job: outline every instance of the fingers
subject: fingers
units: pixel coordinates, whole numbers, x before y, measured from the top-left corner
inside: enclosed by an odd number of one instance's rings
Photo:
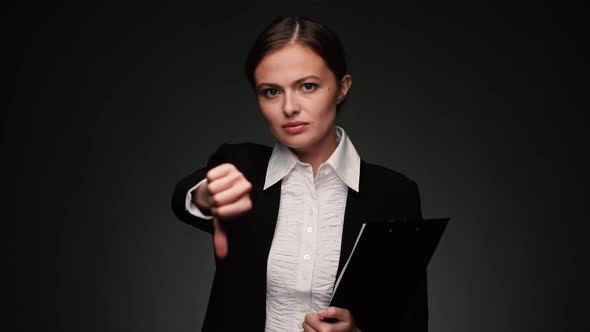
[[[235,168],[222,176],[211,179],[212,177],[208,175],[207,177],[208,185],[209,192],[213,195],[221,192],[229,188],[242,177],[244,176]],[[209,172],[212,172],[217,169],[214,169]]]
[[[244,196],[237,201],[233,203],[219,207],[215,207],[211,208],[211,213],[215,216],[222,219],[227,218],[241,214],[250,210],[252,206],[251,200],[248,196]]]
[[[313,313],[307,313],[304,318],[304,323],[301,325],[304,327],[304,331],[306,325],[310,327],[312,332],[313,331],[320,331],[324,325],[328,324],[329,323],[322,322],[317,314]]]
[[[305,319],[302,325],[305,331],[306,325],[314,331],[321,332],[325,332],[329,331],[331,332],[358,331],[352,315],[349,310],[335,307],[329,307],[321,310],[317,313],[309,313],[305,315]]]
[[[249,197],[249,193],[252,189],[252,185],[234,165],[227,163],[218,166],[210,170],[207,175],[207,186],[210,197],[207,199],[211,208],[211,212],[215,217],[222,218],[227,218],[241,214],[251,209],[252,205]]]
[[[303,326],[303,331],[306,332],[317,332],[317,330],[313,329],[308,323],[304,322],[303,321],[302,328]]]
[[[353,320],[352,316],[349,310],[341,308],[335,307],[330,307],[319,310],[317,314],[321,319],[327,318],[331,318],[336,319],[339,321],[346,322],[352,322]]]
[[[233,202],[250,192],[252,186],[250,182],[244,179],[240,181],[237,181],[231,186],[227,188],[220,192],[219,191],[215,192],[210,190],[213,196],[212,197],[213,206],[222,206]],[[212,183],[210,186],[214,185],[216,183]]]
[[[213,222],[214,224],[214,237],[213,235],[214,248],[216,255],[220,258],[224,258],[227,256],[228,248],[228,244],[227,237],[224,230],[221,227],[217,218],[214,218]]]
[[[207,179],[209,183],[210,183],[226,175],[232,171],[236,170],[236,167],[232,164],[228,163],[224,163],[213,168],[207,173]]]

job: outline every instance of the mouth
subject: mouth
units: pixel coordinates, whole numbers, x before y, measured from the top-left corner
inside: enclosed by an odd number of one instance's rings
[[[291,127],[295,127],[303,125],[307,125],[309,123],[302,121],[294,121],[282,125],[283,128]]]
[[[284,124],[281,126],[287,133],[292,134],[296,134],[301,132],[305,130],[309,124],[308,122],[300,121],[293,121],[295,122],[291,122]]]

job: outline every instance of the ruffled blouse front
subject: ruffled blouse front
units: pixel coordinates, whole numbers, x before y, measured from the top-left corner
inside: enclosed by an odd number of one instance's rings
[[[329,160],[319,167],[317,175],[314,179],[311,165],[302,163],[285,147],[275,146],[269,165],[269,171],[275,174],[266,173],[268,178],[282,179],[279,212],[272,244],[269,254],[267,268],[266,331],[301,331],[305,313],[314,312],[329,305],[337,272],[339,260],[344,216],[349,185],[351,182],[358,191],[358,169],[356,165],[360,168],[360,158],[343,132],[338,130],[338,147]],[[280,157],[280,162],[273,162],[273,158]],[[349,167],[346,171],[342,171],[343,166]]]

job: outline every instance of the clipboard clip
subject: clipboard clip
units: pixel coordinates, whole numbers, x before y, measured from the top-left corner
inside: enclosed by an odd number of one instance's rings
[[[422,226],[420,222],[422,220],[418,218],[409,218],[405,216],[401,216],[399,217],[395,217],[391,218],[386,221],[387,223],[392,224],[403,226],[410,227],[416,230],[416,231],[420,231]],[[392,226],[390,229],[389,227],[389,232],[391,232],[393,228]]]

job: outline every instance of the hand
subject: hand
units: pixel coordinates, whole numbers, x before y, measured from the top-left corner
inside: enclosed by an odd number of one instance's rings
[[[213,242],[216,255],[220,258],[226,257],[228,252],[227,236],[219,223],[219,219],[234,217],[244,213],[250,210],[252,206],[249,194],[252,185],[234,165],[229,163],[225,163],[211,169],[207,174],[205,185],[200,185],[193,199],[196,205],[201,209],[210,211],[213,216],[214,230]]]
[[[302,325],[305,332],[361,332],[356,326],[351,313],[346,309],[335,307],[330,307],[319,310],[317,313],[309,313],[305,315],[305,319]]]

